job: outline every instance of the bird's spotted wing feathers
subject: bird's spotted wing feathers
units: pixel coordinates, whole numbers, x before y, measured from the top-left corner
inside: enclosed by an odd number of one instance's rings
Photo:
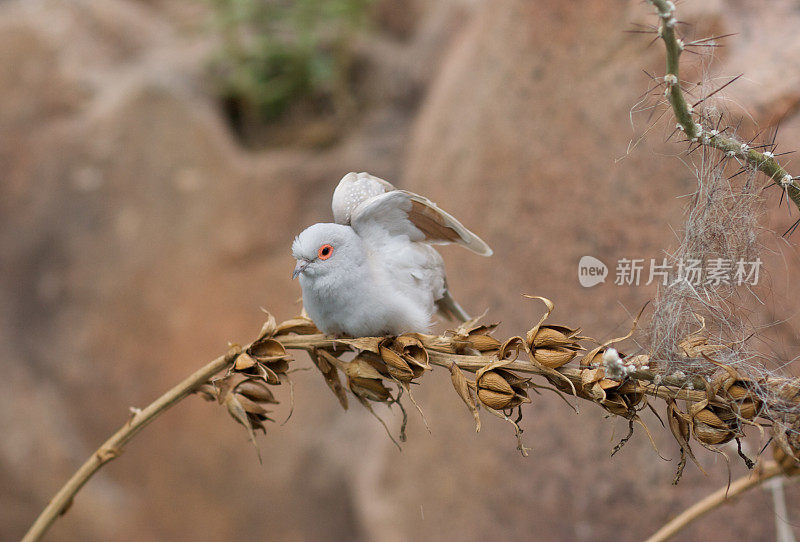
[[[358,173],[350,172],[341,179],[334,192],[332,200],[332,209],[335,222],[344,225],[350,224],[352,214],[359,205],[368,199],[381,194],[395,190],[394,186],[384,180],[364,172]]]

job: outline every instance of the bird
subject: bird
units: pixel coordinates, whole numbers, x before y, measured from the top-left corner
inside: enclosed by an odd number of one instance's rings
[[[333,223],[317,223],[307,228],[296,237],[292,245],[292,254],[296,260],[292,278],[299,278],[305,311],[320,330],[328,335],[357,337],[400,335],[404,333],[430,331],[434,312],[452,320],[465,321],[470,318],[449,292],[443,260],[433,244],[458,244],[482,256],[492,256],[492,250],[486,243],[430,200],[412,192],[395,188],[391,183],[365,172],[350,172],[338,183],[332,198]]]

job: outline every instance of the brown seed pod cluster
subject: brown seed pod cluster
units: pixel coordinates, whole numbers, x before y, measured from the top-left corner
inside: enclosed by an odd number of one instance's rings
[[[638,419],[636,412],[638,405],[644,401],[645,396],[632,385],[628,385],[605,377],[605,367],[584,368],[581,372],[581,380],[578,395],[597,403],[608,412],[621,417]]]
[[[208,400],[216,400],[223,405],[234,419],[245,427],[251,440],[255,445],[255,431],[260,430],[266,434],[265,421],[275,421],[267,415],[271,413],[265,406],[278,403],[269,386],[262,377],[244,374],[240,372],[232,372],[211,384],[204,384],[198,391]]]
[[[708,354],[708,345],[699,340],[694,344],[709,362],[720,367],[706,383],[704,392],[706,397],[691,404],[687,413],[681,413],[675,406],[675,412],[689,424],[693,437],[706,447],[719,445],[744,436],[744,424],[751,424],[758,413],[760,401],[753,391],[753,383],[748,379],[740,376],[734,368],[714,361]]]
[[[278,404],[271,387],[287,382],[291,383],[288,377],[289,363],[292,358],[277,338],[290,334],[310,334],[319,332],[310,320],[302,317],[286,321],[278,325],[273,316],[269,315],[267,321],[263,326],[256,340],[237,355],[225,375],[199,387],[196,391],[209,400],[216,400],[219,404],[224,405],[231,416],[246,428],[251,441],[255,444],[255,431],[260,430],[266,434],[265,421],[274,421],[270,416],[266,406]]]
[[[404,430],[406,417],[405,410],[399,400],[403,390],[407,393],[411,401],[419,408],[411,395],[410,384],[430,369],[428,350],[423,343],[424,336],[417,334],[407,334],[396,337],[367,337],[348,339],[344,338],[335,340],[335,348],[327,349],[310,349],[309,353],[343,407],[347,409],[347,398],[338,373],[345,375],[347,387],[363,406],[368,409],[386,428],[386,423],[371,409],[370,402],[379,402],[397,405],[403,414],[404,421],[400,433],[400,440],[405,440]],[[344,354],[356,352],[352,359],[346,361]],[[394,439],[387,427],[390,438]]]
[[[425,371],[430,369],[428,353],[419,334],[407,334],[397,337],[367,337],[351,339],[341,339],[336,342],[342,344],[347,347],[339,351],[340,355],[349,349],[362,353],[372,354],[362,358],[384,376],[406,384],[420,377]]]
[[[411,387],[436,365],[448,368],[455,391],[471,412],[480,431],[482,409],[514,425],[520,452],[527,454],[521,440],[522,405],[531,402],[529,390],[545,389],[559,393],[563,398],[575,397],[595,403],[610,414],[628,419],[629,433],[614,449],[615,453],[631,436],[636,422],[649,432],[637,413],[655,399],[666,401],[668,426],[682,450],[676,482],[688,458],[695,459],[689,443],[693,440],[710,449],[741,437],[747,425],[772,426],[775,454],[787,472],[799,472],[800,422],[789,414],[800,402],[800,381],[770,378],[756,382],[712,358],[724,347],[710,344],[702,329],[687,336],[680,346],[685,356],[701,356],[718,369],[707,377],[679,374],[665,375],[651,368],[649,355],[624,356],[610,346],[630,338],[637,321],[626,336],[611,339],[587,352],[584,345],[592,339],[580,335],[580,328],[546,322],[554,309],[553,303],[545,298],[528,296],[543,302],[547,309],[524,337],[514,336],[502,342],[492,335],[498,324],[480,324],[476,318],[441,336],[407,334],[396,337],[339,338],[322,335],[308,318],[301,317],[278,324],[270,317],[256,340],[236,356],[228,373],[197,391],[224,404],[233,417],[247,428],[251,436],[270,419],[267,406],[276,403],[272,387],[288,382],[289,360],[286,348],[306,350],[345,410],[348,405],[348,391],[374,415],[371,402],[396,405],[401,409],[405,428],[406,413],[400,400],[405,394],[422,413],[411,393]],[[764,389],[777,390],[778,404],[765,404]],[[552,387],[532,382],[532,375],[544,378]],[[739,450],[749,467],[753,463]]]

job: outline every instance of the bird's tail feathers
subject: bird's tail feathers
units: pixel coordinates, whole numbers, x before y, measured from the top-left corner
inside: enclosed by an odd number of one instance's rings
[[[443,297],[436,301],[436,305],[438,313],[450,321],[465,322],[471,318],[450,294],[448,290],[445,290]]]

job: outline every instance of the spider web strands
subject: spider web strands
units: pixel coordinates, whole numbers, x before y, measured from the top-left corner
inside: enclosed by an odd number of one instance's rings
[[[797,183],[797,179],[788,173],[778,162],[772,153],[762,153],[734,137],[722,134],[717,130],[711,130],[700,122],[694,121],[697,115],[686,101],[679,77],[679,62],[680,56],[687,46],[677,34],[676,27],[679,22],[675,17],[675,4],[669,0],[648,0],[656,9],[659,18],[658,37],[664,42],[666,53],[666,72],[664,79],[666,86],[665,94],[669,101],[678,124],[689,140],[715,149],[748,164],[764,174],[772,181],[784,190],[789,199],[800,209],[800,188]],[[712,95],[733,82],[736,79],[730,81],[701,100],[696,105],[701,103]],[[694,40],[691,44],[696,45],[704,42],[704,40]],[[714,38],[705,38],[709,41]]]

